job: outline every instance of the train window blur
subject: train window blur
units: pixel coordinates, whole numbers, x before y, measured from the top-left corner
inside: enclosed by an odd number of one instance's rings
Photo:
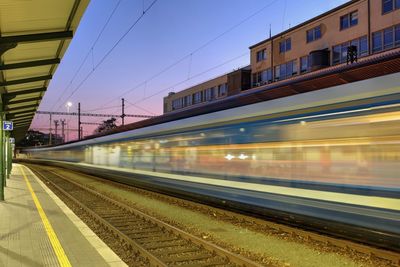
[[[252,181],[274,179],[312,183],[346,185],[360,185],[383,189],[400,190],[400,181],[398,171],[400,167],[400,111],[389,111],[374,113],[367,111],[361,111],[355,114],[337,114],[326,116],[305,117],[285,120],[247,122],[167,135],[160,137],[122,141],[106,144],[97,144],[92,147],[37,153],[38,157],[71,161],[141,170],[202,176],[218,178],[228,177],[240,179],[247,177]]]

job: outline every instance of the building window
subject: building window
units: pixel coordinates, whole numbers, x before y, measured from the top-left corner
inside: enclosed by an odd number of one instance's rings
[[[280,42],[279,45],[279,49],[280,53],[284,53],[291,50],[291,38],[289,38],[285,40]]]
[[[400,0],[382,0],[382,14],[385,14],[400,8]]]
[[[321,26],[318,26],[312,29],[307,31],[306,33],[307,43],[314,41],[321,38],[322,34],[321,33]]]
[[[256,55],[256,59],[258,63],[259,62],[266,59],[266,49],[265,49],[258,51]]]
[[[253,76],[253,86],[258,87],[256,86],[260,86],[262,85],[262,81],[261,72],[256,72],[258,73],[254,73]]]
[[[211,100],[215,99],[214,88],[214,87],[210,88],[209,88],[205,90],[205,101],[211,101]]]
[[[226,95],[227,93],[227,86],[226,84],[222,84],[218,86],[218,97],[221,97]]]
[[[252,77],[252,81],[253,87],[258,86],[260,85],[258,79],[258,73],[253,73]]]
[[[309,56],[304,56],[300,58],[300,73],[303,73],[308,71],[309,67]]]
[[[261,72],[261,79],[263,83],[268,83],[272,82],[272,72],[270,68]]]
[[[356,11],[351,13],[350,14],[350,27],[354,26],[358,24],[358,12]]]
[[[368,40],[367,36],[364,36],[359,39],[359,43],[357,51],[358,51],[358,56],[364,56],[368,55]]]
[[[383,31],[383,41],[384,47],[382,48],[387,49],[393,47],[394,37],[393,30],[392,26],[391,28],[388,28]]]
[[[383,14],[393,11],[394,7],[393,6],[393,2],[395,1],[391,0],[382,0],[382,12]]]
[[[341,49],[341,45],[337,45],[332,48],[332,64],[337,64],[341,62],[340,57]]]
[[[172,110],[174,110],[179,109],[183,107],[183,98],[179,98],[172,101]]]
[[[281,80],[292,77],[293,76],[297,74],[297,65],[296,60],[295,60],[276,66],[275,67],[275,79],[277,80]]]
[[[270,68],[263,71],[259,72],[253,74],[253,87],[255,87],[260,86],[265,84],[273,82],[272,81],[272,72]]]
[[[356,25],[358,24],[358,12],[356,11],[350,13],[340,17],[340,29],[343,30]]]
[[[332,60],[333,64],[337,64],[346,62],[347,60],[347,49],[349,45],[349,42],[347,42],[333,47],[333,58]]]
[[[389,49],[400,46],[400,24],[399,24],[374,33],[372,35],[372,51],[374,52],[378,52],[384,50]]]
[[[347,42],[341,45],[340,58],[340,62],[342,63],[347,61],[347,56],[348,48],[350,44],[351,43]]]
[[[282,80],[286,78],[286,64],[282,64],[275,67],[275,80]]]
[[[193,103],[196,104],[201,103],[202,101],[202,92],[200,91],[201,92],[197,92],[193,94]]]
[[[192,104],[192,95],[187,95],[189,96],[185,96],[184,99],[184,104],[185,108],[187,106],[191,106]]]
[[[357,50],[357,55],[358,57],[362,57],[368,55],[368,41],[367,36],[364,36],[359,38],[349,41],[351,42],[346,42],[339,45],[334,46],[332,49],[332,65],[336,64],[343,63],[347,61],[347,50],[350,45],[356,46]]]
[[[377,32],[372,34],[372,40],[373,52],[381,51],[382,49],[382,34],[381,32]]]
[[[286,77],[286,64],[281,64],[279,67],[279,78],[281,79],[285,79]]]
[[[253,83],[253,87],[261,86],[262,80],[261,76],[261,72],[255,72],[257,73],[253,73],[253,74],[252,78],[253,77],[252,81]]]

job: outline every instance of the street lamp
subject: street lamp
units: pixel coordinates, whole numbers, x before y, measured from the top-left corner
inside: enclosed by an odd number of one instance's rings
[[[72,102],[68,101],[65,106],[67,107],[67,113],[69,113],[70,109],[72,106],[73,105]],[[69,141],[69,119],[68,117],[67,124],[67,141]]]
[[[70,106],[71,108],[73,104],[72,103],[72,102],[68,101],[66,104],[68,114],[69,112]]]

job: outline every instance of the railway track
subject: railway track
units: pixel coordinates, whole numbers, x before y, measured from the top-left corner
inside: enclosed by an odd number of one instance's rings
[[[115,186],[122,189],[131,191],[146,195],[176,205],[202,212],[213,216],[221,220],[224,220],[239,226],[252,229],[263,233],[274,232],[278,235],[287,235],[296,240],[317,243],[321,246],[337,252],[345,251],[350,251],[352,255],[353,253],[359,254],[361,258],[367,258],[376,259],[380,261],[386,262],[388,266],[400,266],[400,254],[395,252],[373,247],[357,243],[348,240],[331,237],[293,227],[272,222],[229,211],[223,210],[205,205],[200,204],[158,193],[107,180],[82,173],[78,173],[80,175],[91,178],[103,183]]]
[[[233,266],[262,266],[239,255],[233,253],[195,236],[181,230],[133,208],[125,204],[108,197],[75,182],[67,179],[60,174],[40,168],[30,166],[35,173],[63,195],[70,200],[86,213],[98,224],[109,231],[120,241],[125,244],[126,249],[139,254],[146,260],[146,265],[157,266],[224,266],[228,267]]]
[[[201,212],[212,216],[220,220],[226,221],[244,228],[249,228],[262,233],[273,232],[278,235],[284,235],[289,236],[302,242],[304,241],[318,243],[322,246],[330,247],[331,250],[339,250],[348,251],[350,250],[358,254],[362,255],[363,258],[374,258],[387,263],[387,266],[400,266],[400,254],[396,252],[387,250],[358,243],[344,239],[337,238],[305,230],[299,228],[273,222],[226,210],[221,209],[198,203],[194,203],[190,201],[155,192],[154,192],[124,184],[91,176],[92,175],[82,174],[83,175],[102,182],[102,183],[111,184],[120,188],[142,194],[170,203]]]

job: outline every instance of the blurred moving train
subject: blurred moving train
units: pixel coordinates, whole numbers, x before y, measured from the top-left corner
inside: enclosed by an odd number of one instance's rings
[[[261,216],[267,216],[342,236],[350,237],[360,241],[400,251],[400,73],[389,75],[321,90],[202,115],[101,137],[52,147],[26,149],[22,151],[28,159],[65,166],[107,178],[205,202],[210,202],[228,208],[237,209]]]

